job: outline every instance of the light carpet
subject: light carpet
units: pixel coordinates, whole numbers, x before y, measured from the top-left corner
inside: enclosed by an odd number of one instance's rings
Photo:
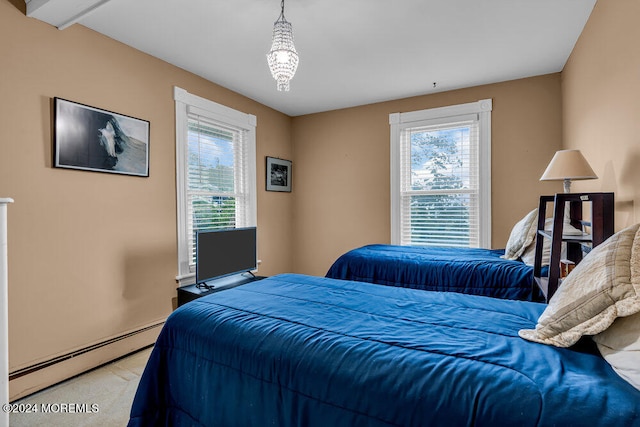
[[[122,427],[127,425],[132,402],[141,376],[152,349],[148,348],[89,372],[63,382],[14,402],[12,404],[23,404],[25,408],[33,409],[37,408],[38,412],[10,414],[10,426],[15,427],[29,426],[68,427],[74,426],[83,427],[95,426],[106,427]]]

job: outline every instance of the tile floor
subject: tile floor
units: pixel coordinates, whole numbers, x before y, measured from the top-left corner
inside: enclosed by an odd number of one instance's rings
[[[137,386],[152,348],[148,348],[129,356],[26,397],[13,403],[30,405],[39,409],[38,413],[30,413],[10,414],[10,427],[31,427],[36,426],[59,427],[90,427],[94,426],[107,427],[123,427],[127,425],[130,409]],[[80,411],[76,413],[66,413],[61,405],[68,403],[82,405],[86,403],[86,407],[79,406]],[[48,409],[48,413],[42,412]]]

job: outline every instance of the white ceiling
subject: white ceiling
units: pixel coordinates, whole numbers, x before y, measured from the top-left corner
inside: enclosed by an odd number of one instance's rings
[[[289,115],[294,116],[556,72],[562,70],[597,0],[395,0],[285,0],[285,16],[293,26],[295,45],[300,57],[300,63],[289,92],[278,92],[267,65],[266,54],[270,48],[272,27],[280,12],[280,0],[27,0],[27,14],[61,28],[78,23]]]

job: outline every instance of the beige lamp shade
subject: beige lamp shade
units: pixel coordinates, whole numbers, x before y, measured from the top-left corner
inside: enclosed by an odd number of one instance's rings
[[[569,194],[570,188],[571,180],[576,180],[597,179],[598,177],[590,166],[587,161],[579,150],[561,150],[556,152],[554,156],[540,179],[541,180],[564,180],[564,192]]]

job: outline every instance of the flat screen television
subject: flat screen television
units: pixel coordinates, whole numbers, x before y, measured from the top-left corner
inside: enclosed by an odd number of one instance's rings
[[[244,272],[250,272],[257,268],[257,238],[256,227],[239,228],[205,231],[197,231],[196,236],[196,285],[204,285],[208,281]]]

